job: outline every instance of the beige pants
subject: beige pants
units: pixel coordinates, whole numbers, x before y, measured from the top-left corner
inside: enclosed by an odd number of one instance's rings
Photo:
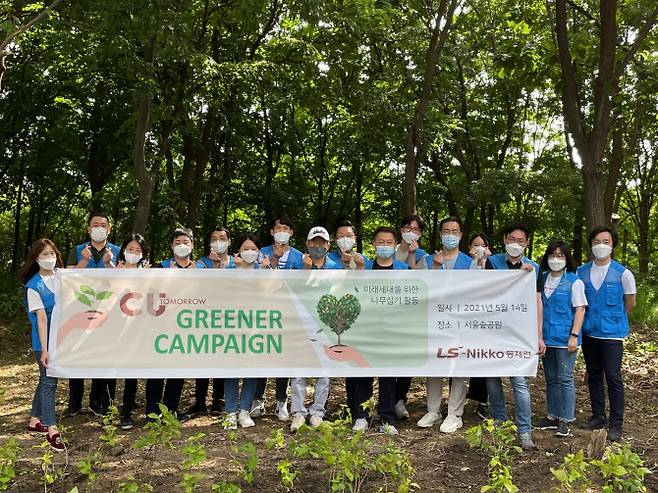
[[[452,378],[452,383],[450,389],[448,403],[448,415],[452,415],[460,417],[462,416],[468,388],[468,378]],[[428,412],[440,413],[442,394],[443,377],[428,377],[426,385],[427,389],[427,408]]]

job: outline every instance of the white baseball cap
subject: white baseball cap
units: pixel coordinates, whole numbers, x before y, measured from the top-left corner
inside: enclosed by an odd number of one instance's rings
[[[309,232],[307,237],[307,241],[317,237],[320,237],[327,241],[330,241],[330,237],[328,232],[325,227],[317,226],[312,228]]]

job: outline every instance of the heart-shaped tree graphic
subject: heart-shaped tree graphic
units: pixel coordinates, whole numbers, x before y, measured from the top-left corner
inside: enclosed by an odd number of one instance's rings
[[[351,294],[345,294],[339,299],[330,294],[325,294],[319,300],[316,307],[317,312],[321,321],[327,325],[338,337],[338,346],[342,346],[341,341],[341,334],[350,328],[361,312],[361,306],[357,298]]]

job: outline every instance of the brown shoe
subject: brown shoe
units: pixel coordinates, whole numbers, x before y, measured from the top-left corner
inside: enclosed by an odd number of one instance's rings
[[[34,426],[29,426],[27,427],[28,431],[32,433],[46,434],[49,432],[48,431],[47,427],[43,426],[41,422],[37,422]]]
[[[60,433],[56,433],[52,435],[46,435],[46,437],[51,449],[56,452],[63,452],[66,448],[64,444],[61,439]]]

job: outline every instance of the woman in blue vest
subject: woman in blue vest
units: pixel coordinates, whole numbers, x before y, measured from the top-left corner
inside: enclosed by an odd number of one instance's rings
[[[581,330],[587,303],[584,285],[575,273],[575,264],[569,248],[564,241],[554,240],[548,247],[540,263],[544,278],[544,288],[541,294],[543,306],[543,321],[542,328],[543,338],[546,348],[543,363],[546,386],[547,416],[538,422],[534,427],[542,430],[555,429],[555,436],[566,437],[572,435],[568,424],[575,421],[575,403],[576,399],[574,377],[573,373],[578,349],[581,342]]]
[[[215,227],[211,232],[209,238],[209,252],[207,256],[201,257],[200,261],[204,264],[206,268],[227,268],[232,269],[235,267],[234,258],[229,255],[228,251],[231,244],[230,233],[227,228],[221,227]],[[206,401],[208,393],[210,380],[207,378],[199,378],[195,380],[195,403],[183,413],[183,419],[190,419],[207,413],[207,408]],[[222,402],[224,391],[224,379],[218,378],[213,378],[213,391],[211,409],[211,415],[220,415],[222,408],[221,400]]]
[[[624,387],[621,372],[621,366],[623,355],[623,342],[629,333],[629,325],[627,316],[635,306],[636,287],[633,274],[625,267],[611,258],[613,250],[617,243],[617,233],[610,228],[602,226],[592,229],[589,237],[589,244],[594,260],[585,264],[578,269],[578,276],[583,281],[588,304],[582,329],[583,337],[582,347],[587,371],[592,417],[582,426],[586,429],[596,429],[608,427],[608,438],[612,441],[619,441],[622,435],[624,408]],[[605,383],[608,388],[609,410],[609,420],[606,416],[605,393]]]
[[[116,265],[117,269],[141,269],[150,267],[148,259],[148,249],[144,237],[139,234],[133,233],[126,238],[121,246]],[[135,405],[136,394],[137,390],[137,379],[125,379],[124,384],[123,401],[121,410],[120,425],[123,430],[129,430],[133,428],[132,411]]]
[[[65,451],[65,447],[62,441],[56,425],[55,403],[57,382],[57,378],[47,376],[46,371],[49,363],[48,342],[52,310],[55,304],[54,285],[54,269],[64,266],[59,252],[54,244],[49,239],[39,239],[33,244],[28,253],[26,261],[20,272],[20,277],[26,285],[27,308],[31,327],[32,346],[39,369],[39,381],[33,399],[30,420],[28,426],[29,431],[45,435],[51,449],[57,452]]]

